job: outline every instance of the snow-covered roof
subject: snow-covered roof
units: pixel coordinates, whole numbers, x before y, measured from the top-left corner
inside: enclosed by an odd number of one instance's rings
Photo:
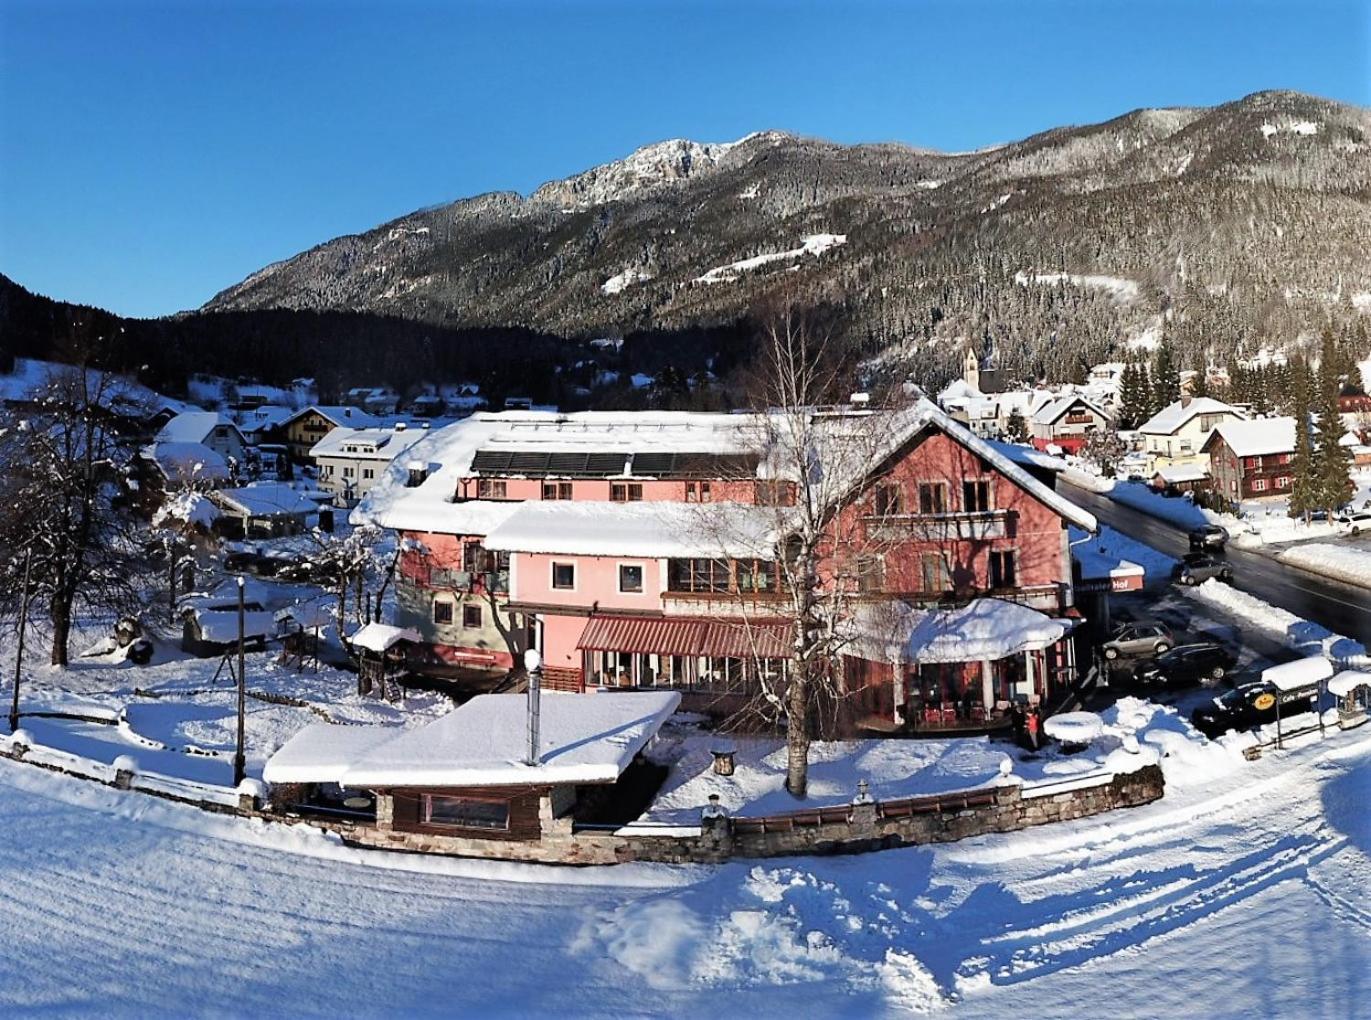
[[[363,754],[340,778],[343,785],[354,788],[435,787],[565,784],[613,784],[680,703],[680,693],[668,691],[581,694],[546,692],[541,695],[539,765],[527,765],[527,698],[520,694],[479,695],[434,722],[409,730]]]
[[[157,434],[156,439],[157,443],[203,443],[219,425],[226,426],[238,433],[238,427],[227,417],[220,412],[198,411],[183,411],[170,419]]]
[[[1214,429],[1206,443],[1206,448],[1220,437],[1238,457],[1259,456],[1294,451],[1296,437],[1295,419],[1291,416],[1246,420],[1225,420]]]
[[[1037,424],[1048,425],[1054,424],[1076,404],[1084,405],[1088,409],[1105,420],[1109,420],[1109,415],[1094,403],[1080,394],[1067,394],[1041,406],[1031,416]]]
[[[850,634],[854,649],[867,658],[905,664],[993,660],[1052,645],[1075,627],[1077,621],[1052,617],[1024,605],[995,598],[978,598],[961,607],[946,609],[921,609],[899,601],[864,604],[854,611]]]
[[[306,726],[295,734],[268,759],[263,769],[263,779],[270,783],[337,783],[350,766],[378,746],[392,739],[400,732],[398,728],[377,725],[357,726],[317,723]]]
[[[1371,672],[1346,670],[1338,673],[1329,680],[1327,686],[1329,693],[1336,697],[1345,697],[1354,690],[1363,687],[1371,687]]]
[[[1066,619],[1055,619],[1021,604],[993,598],[981,598],[957,609],[927,611],[910,633],[905,644],[909,661],[925,663],[995,660],[1028,650],[1049,647],[1074,628],[1074,622]]]
[[[165,477],[170,481],[209,480],[222,480],[230,477],[228,465],[223,456],[200,442],[158,442],[144,449],[144,455],[151,458]]]
[[[218,644],[236,643],[239,635],[238,614],[237,609],[202,609],[196,608],[189,611],[197,625],[203,640]],[[264,637],[273,633],[274,623],[272,613],[260,610],[246,610],[243,614],[243,632],[245,639]]]
[[[768,445],[785,445],[790,426],[785,414],[702,414],[690,412],[587,412],[566,415],[547,412],[520,411],[477,415],[436,431],[411,447],[405,461],[423,461],[430,471],[425,481],[415,488],[406,488],[408,472],[394,462],[350,517],[354,524],[373,522],[390,528],[455,533],[451,515],[460,480],[471,477],[471,464],[477,450],[492,447],[553,452],[579,449],[705,453],[756,453],[764,459],[758,469],[759,477],[785,477],[797,460]],[[928,399],[924,398],[890,413],[877,410],[850,413],[814,412],[820,425],[811,430],[816,459],[830,478],[826,488],[834,494],[862,483],[876,466],[928,428],[942,430],[1066,519],[1092,532],[1098,527],[1093,516],[1037,480],[1005,454],[977,436]],[[874,413],[890,416],[877,436],[871,436],[865,424]]]
[[[1311,656],[1267,668],[1262,674],[1262,680],[1282,691],[1290,691],[1313,686],[1333,675],[1332,663],[1325,656]]]
[[[1218,414],[1232,415],[1241,418],[1247,417],[1241,410],[1223,402],[1209,397],[1179,399],[1159,411],[1139,427],[1138,431],[1145,434],[1164,435],[1173,435],[1197,415]]]
[[[378,424],[378,418],[356,407],[347,405],[324,405],[312,404],[292,414],[283,424],[287,424],[312,412],[316,413],[337,425],[344,425],[352,427],[368,427]]]
[[[284,483],[258,483],[248,486],[218,490],[212,494],[211,498],[230,509],[255,517],[282,515],[300,515],[310,513],[318,509],[318,505],[305,494]]]
[[[707,504],[669,502],[528,501],[486,535],[483,545],[488,549],[519,552],[664,558],[673,557],[749,557],[774,558],[785,515],[784,509],[722,502]]]
[[[339,426],[333,429],[310,449],[309,454],[312,458],[336,456],[348,459],[390,461],[399,456],[420,441],[424,435],[424,430],[405,427],[387,428],[359,428]]]
[[[402,628],[377,622],[371,622],[358,629],[348,640],[352,646],[381,654],[402,641],[408,641],[418,645],[423,639],[413,628]]]
[[[1209,477],[1209,473],[1204,467],[1196,465],[1180,465],[1176,466],[1163,466],[1154,471],[1154,477],[1159,477],[1168,484],[1177,484],[1202,481]]]
[[[1061,472],[1069,469],[1069,464],[1062,458],[1050,455],[1031,446],[996,440],[985,440],[989,445],[1014,463],[1024,467],[1034,467],[1055,472]]]

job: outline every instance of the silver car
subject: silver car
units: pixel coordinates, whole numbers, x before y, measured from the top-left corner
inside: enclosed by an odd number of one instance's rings
[[[1113,660],[1123,657],[1155,656],[1163,654],[1174,646],[1175,642],[1169,630],[1162,624],[1149,621],[1121,624],[1114,629],[1109,640],[1101,646],[1106,659]]]

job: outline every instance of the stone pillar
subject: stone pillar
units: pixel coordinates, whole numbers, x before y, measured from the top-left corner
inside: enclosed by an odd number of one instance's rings
[[[394,809],[394,798],[390,793],[378,791],[375,793],[376,827],[383,830],[389,830],[393,829]]]
[[[876,836],[877,816],[877,806],[875,802],[853,803],[851,810],[850,821],[851,837],[856,838],[870,838]]]
[[[701,847],[709,857],[721,860],[731,857],[734,849],[734,839],[732,819],[725,813],[715,815],[703,815],[701,819]]]

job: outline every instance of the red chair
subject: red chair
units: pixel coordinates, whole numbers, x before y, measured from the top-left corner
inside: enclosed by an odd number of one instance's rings
[[[923,711],[923,718],[925,725],[934,726],[941,726],[942,714],[940,709],[933,707],[926,707]]]
[[[959,722],[955,708],[949,705],[944,707],[941,711],[943,725],[948,726],[954,726]]]

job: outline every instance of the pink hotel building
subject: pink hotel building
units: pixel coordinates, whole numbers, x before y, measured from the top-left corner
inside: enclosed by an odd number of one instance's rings
[[[418,460],[396,467],[359,512],[400,533],[396,623],[420,633],[422,666],[507,670],[527,646],[542,651],[546,686],[567,690],[669,688],[682,691],[687,707],[720,714],[735,710],[755,694],[764,674],[786,668],[792,626],[775,561],[796,487],[767,447],[769,431],[757,415],[676,412],[501,413],[477,415],[435,433],[411,452]],[[924,399],[897,412],[816,409],[817,426],[882,413],[880,451],[849,469],[852,481],[827,511],[835,540],[821,562],[821,584],[846,590],[840,728],[845,732],[992,728],[1012,701],[1046,698],[1076,673],[1072,631],[1081,618],[1075,608],[1067,525],[1095,532],[1095,519]],[[841,562],[838,534],[863,538],[857,563]]]

